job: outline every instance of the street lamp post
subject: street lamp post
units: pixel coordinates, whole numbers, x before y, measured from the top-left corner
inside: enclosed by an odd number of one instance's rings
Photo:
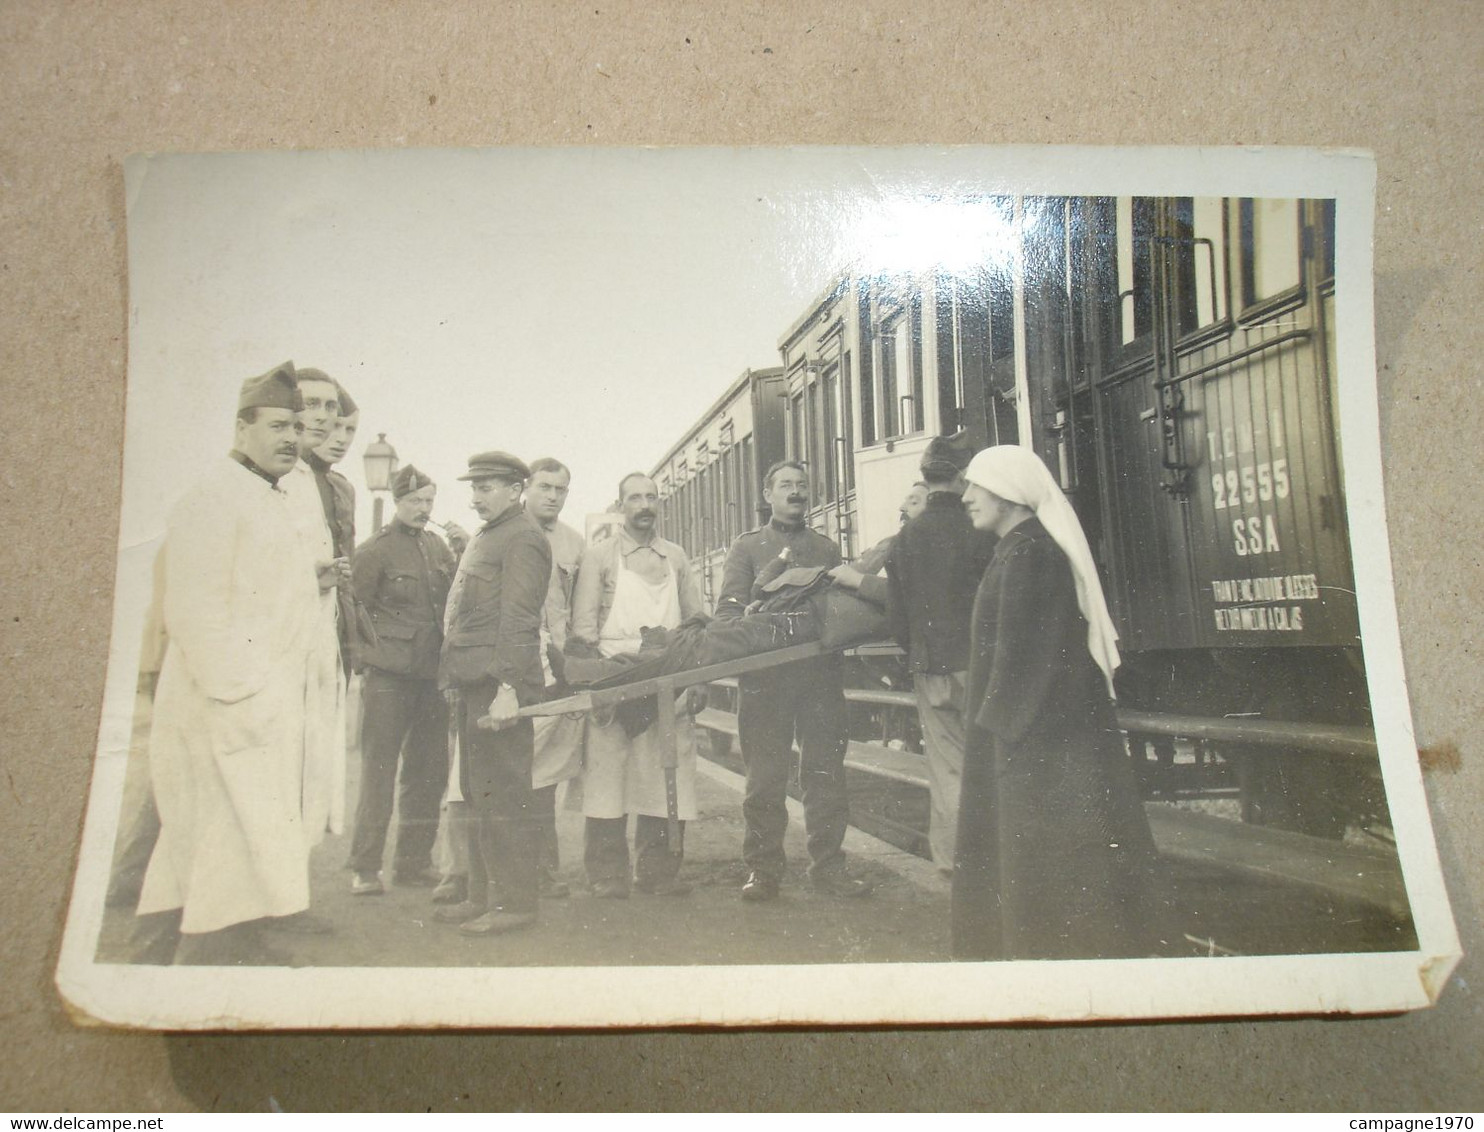
[[[385,433],[380,433],[377,440],[367,446],[363,455],[366,483],[374,498],[372,523],[373,533],[381,529],[383,521],[384,495],[390,492],[392,478],[398,467],[398,458],[395,448],[386,441]]]

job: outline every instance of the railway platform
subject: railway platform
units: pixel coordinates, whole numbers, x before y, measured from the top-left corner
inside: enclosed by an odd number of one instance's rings
[[[587,966],[949,962],[949,882],[929,861],[853,826],[844,845],[853,869],[875,886],[872,897],[846,899],[815,893],[807,883],[802,808],[790,797],[789,867],[779,900],[761,904],[745,903],[738,896],[747,871],[740,858],[742,778],[726,766],[702,757],[697,778],[699,818],[687,825],[683,876],[693,887],[685,896],[655,896],[634,892],[628,900],[596,899],[582,880],[582,816],[566,809],[557,814],[563,876],[572,890],[568,898],[542,901],[540,922],[533,930],[502,937],[470,938],[433,919],[428,888],[389,886],[383,896],[352,896],[347,867],[349,836],[328,837],[311,857],[312,911],[334,927],[326,935],[275,935],[274,944],[310,967]],[[1275,877],[1262,877],[1177,853],[1161,856],[1155,894],[1164,925],[1161,955],[1185,956],[1387,950],[1408,946],[1409,925],[1372,904]],[[125,909],[108,909],[97,954],[102,962],[130,962],[133,916]]]

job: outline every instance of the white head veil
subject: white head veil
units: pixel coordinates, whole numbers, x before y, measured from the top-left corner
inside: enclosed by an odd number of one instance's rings
[[[1110,697],[1113,693],[1112,675],[1120,662],[1117,638],[1086,536],[1069,502],[1039,456],[1029,448],[1017,445],[1000,445],[984,449],[975,455],[965,472],[966,480],[1008,501],[1029,507],[1069,560],[1074,577],[1079,608],[1088,624],[1088,648],[1093,658],[1104,673]]]

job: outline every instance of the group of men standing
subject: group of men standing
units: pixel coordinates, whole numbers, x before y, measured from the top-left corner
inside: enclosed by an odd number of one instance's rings
[[[273,931],[329,931],[329,923],[309,912],[308,853],[327,831],[341,832],[345,807],[346,687],[350,671],[363,672],[360,791],[348,864],[355,896],[383,893],[382,868],[394,803],[399,816],[391,883],[432,886],[437,918],[470,935],[502,934],[536,924],[540,899],[566,896],[556,838],[556,792],[564,781],[585,815],[583,861],[593,897],[682,896],[690,889],[680,875],[685,822],[696,817],[694,699],[679,716],[677,751],[662,751],[654,724],[629,717],[522,716],[519,710],[563,692],[565,656],[637,653],[646,629],[672,629],[705,612],[700,580],[681,547],[659,535],[657,485],[640,472],[618,484],[622,529],[591,546],[559,519],[572,478],[566,465],[493,451],[471,456],[465,476],[480,525],[472,536],[445,523],[453,548],[429,528],[438,486],[411,464],[393,478],[394,519],[355,548],[353,490],[331,465],[345,455],[360,417],[346,390],[322,372],[285,364],[242,385],[231,456],[183,498],[170,517],[159,580],[164,644],[148,758],[160,827],[137,908],[156,962],[283,963]],[[762,488],[771,518],[735,541],[726,558],[715,617],[743,617],[758,599],[759,580],[780,564],[828,568],[838,583],[885,601],[914,673],[933,787],[933,852],[940,865],[951,863],[969,605],[989,554],[958,505],[969,448],[957,437],[930,446],[911,517],[878,557],[887,581],[842,563],[837,545],[806,525],[811,493],[806,466],[786,460],[769,469]],[[867,896],[871,886],[847,871],[842,846],[848,818],[844,764],[847,735],[840,657],[831,654],[744,675],[737,722],[746,770],[743,900],[774,900],[784,877],[785,796],[797,739],[812,887],[834,896]]]

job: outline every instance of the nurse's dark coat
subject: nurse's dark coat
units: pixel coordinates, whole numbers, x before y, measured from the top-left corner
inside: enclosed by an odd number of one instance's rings
[[[1153,856],[1152,840],[1103,675],[1090,653],[1069,560],[1037,519],[1031,517],[1001,539],[975,596],[965,717],[968,730],[952,897],[952,950],[956,959],[1089,958],[1146,955],[1153,949],[1142,897]]]

